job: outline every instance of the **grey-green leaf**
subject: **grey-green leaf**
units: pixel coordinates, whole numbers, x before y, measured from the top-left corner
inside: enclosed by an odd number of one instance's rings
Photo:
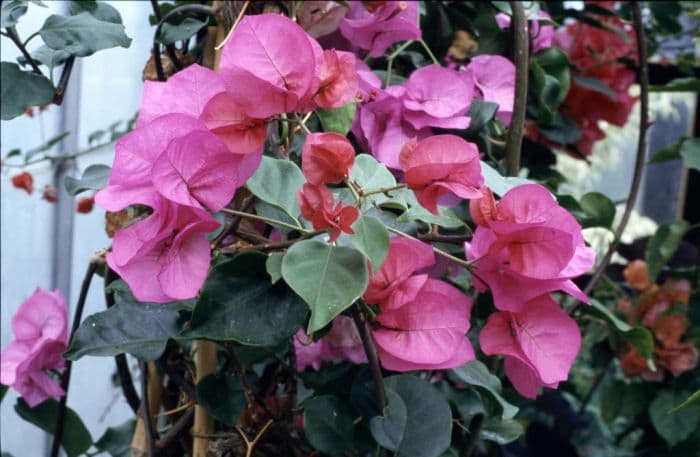
[[[324,131],[329,132],[335,132],[345,136],[349,132],[355,115],[356,107],[356,102],[353,100],[341,107],[333,109],[317,109],[316,113],[320,121]]]
[[[686,221],[680,220],[674,222],[660,225],[655,233],[648,242],[646,249],[645,255],[648,267],[648,274],[650,283],[655,282],[664,265],[669,261],[679,247],[683,237],[690,226]]]
[[[259,167],[246,184],[249,190],[258,198],[282,210],[295,220],[299,217],[300,212],[296,193],[306,181],[299,167],[291,161],[263,157]]]
[[[513,419],[505,419],[501,420],[493,418],[487,418],[484,422],[480,435],[483,439],[494,442],[500,445],[504,445],[514,441],[522,435],[524,430],[521,424],[517,421]]]
[[[73,16],[52,15],[47,18],[39,32],[46,45],[53,49],[65,51],[72,55],[83,57],[91,55],[98,51],[119,46],[126,48],[130,46],[131,40],[125,33],[124,25],[100,20],[88,12],[84,12]]]
[[[506,401],[501,395],[502,386],[499,378],[490,373],[487,367],[480,361],[474,360],[460,367],[453,369],[452,372],[457,378],[466,383],[478,387],[487,391],[501,406],[503,419],[511,419],[517,414],[518,408]]]
[[[348,406],[337,397],[332,395],[321,395],[307,400],[303,403],[304,413],[304,430],[306,438],[312,446],[325,454],[332,455],[339,455],[353,448],[353,418],[352,413]]]
[[[669,414],[673,414],[691,406],[700,404],[700,388],[692,394],[684,401],[680,404],[669,411]]]
[[[311,310],[311,317],[308,327],[308,334],[325,327],[336,316],[346,309],[365,292],[368,282],[368,271],[365,259],[361,252],[351,248],[332,246],[313,240],[305,240],[294,244],[286,253],[282,262],[282,277],[296,293],[304,299]]]
[[[302,299],[282,282],[272,284],[266,269],[267,256],[259,252],[246,252],[219,264],[212,269],[203,287],[193,312],[189,330],[184,334],[188,337],[200,337],[218,340],[232,340],[248,346],[274,346],[292,336],[305,322],[307,311]]]
[[[374,217],[361,215],[352,226],[354,234],[349,236],[352,244],[366,256],[370,260],[373,272],[378,270],[384,261],[388,252],[389,242],[389,234],[384,224]]]
[[[109,427],[101,437],[94,444],[98,451],[107,453],[112,457],[130,457],[131,453],[131,441],[133,437],[136,423],[132,418],[120,425],[115,427]]]
[[[86,12],[90,14],[99,20],[116,24],[122,24],[122,19],[117,9],[112,6],[108,3],[104,1],[88,0],[72,0],[69,5],[69,13],[72,15],[77,15]]]
[[[224,374],[210,374],[196,384],[195,392],[197,403],[218,420],[230,426],[235,426],[246,407],[246,398],[240,382],[237,376]]]
[[[391,389],[386,389],[386,393],[388,405],[385,408],[382,416],[375,416],[370,421],[370,428],[373,438],[384,448],[394,451],[399,448],[403,440],[407,424],[407,409],[405,404],[399,395]]]
[[[21,115],[30,107],[47,104],[52,101],[54,94],[54,88],[50,81],[45,77],[32,72],[22,71],[18,65],[10,62],[0,62],[0,119],[5,120],[9,120]]]
[[[85,169],[81,178],[77,179],[70,176],[65,176],[64,185],[69,195],[76,195],[87,190],[100,190],[106,186],[112,168],[106,165],[94,164]]]
[[[651,403],[649,407],[649,412],[653,426],[659,434],[671,447],[679,443],[689,437],[700,423],[700,405],[694,405],[677,412],[674,414],[669,414],[670,410],[688,397],[689,391],[662,390],[658,395]]]
[[[525,178],[515,177],[505,177],[484,161],[481,161],[481,168],[485,183],[497,196],[502,196],[509,190],[519,185],[526,184],[531,184],[534,182]]]
[[[270,275],[271,283],[274,284],[279,281],[282,277],[281,271],[281,267],[282,261],[284,254],[280,252],[274,252],[268,255],[266,262],[266,269],[269,275]]]
[[[19,19],[27,12],[28,6],[27,0],[4,0],[0,6],[0,27],[4,29],[16,25]]]
[[[191,17],[187,17],[178,24],[163,23],[161,30],[159,41],[164,44],[172,44],[178,41],[187,40],[207,25],[208,21],[202,21]]]

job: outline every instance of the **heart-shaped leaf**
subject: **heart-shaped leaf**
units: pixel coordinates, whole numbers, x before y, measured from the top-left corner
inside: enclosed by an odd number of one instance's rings
[[[238,377],[230,375],[224,375],[213,374],[207,376],[198,382],[195,389],[196,399],[198,404],[218,420],[230,426],[235,426],[246,407],[246,398],[242,387]]]
[[[111,170],[110,166],[99,164],[94,164],[85,169],[81,178],[77,179],[70,176],[65,176],[64,185],[69,195],[76,195],[87,190],[99,190],[106,186]]]
[[[246,184],[249,190],[258,198],[283,211],[299,224],[297,220],[300,214],[299,205],[296,193],[306,181],[299,167],[289,160],[280,160],[267,157],[263,157],[259,167]]]
[[[500,405],[502,409],[502,419],[508,419],[513,418],[519,409],[506,401],[501,395],[502,386],[499,378],[490,373],[487,367],[481,361],[474,360],[462,366],[451,371],[459,380],[468,384],[476,386],[487,391]]]
[[[132,40],[127,36],[123,25],[100,20],[88,12],[84,12],[73,16],[52,15],[47,18],[39,32],[46,45],[53,49],[65,51],[72,55],[83,57],[91,55],[98,51],[119,46],[126,48],[130,46]]]
[[[305,435],[311,445],[325,454],[334,455],[339,455],[352,448],[353,436],[353,418],[352,413],[348,406],[337,397],[332,395],[321,395],[307,400],[303,403],[304,413],[304,429]]]

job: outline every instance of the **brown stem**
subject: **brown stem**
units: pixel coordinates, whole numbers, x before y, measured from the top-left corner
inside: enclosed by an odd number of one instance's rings
[[[130,372],[125,354],[119,354],[114,357],[120,384],[124,397],[134,413],[137,414],[140,406],[140,399],[134,386],[132,377]],[[114,281],[120,277],[105,264],[105,274],[104,279],[105,289]],[[108,309],[114,306],[114,293],[105,292],[105,302]]]
[[[155,440],[152,420],[150,411],[148,387],[148,368],[145,362],[141,362],[139,365],[141,369],[141,394],[142,398],[141,407],[141,414],[145,429],[146,441],[147,443],[148,457],[155,457]]]
[[[4,30],[6,31],[5,35],[15,44],[29,64],[32,68],[33,72],[43,76],[43,74],[35,62],[26,48],[24,43],[20,39],[14,27],[9,27]]]
[[[383,412],[387,404],[387,400],[381,368],[369,324],[363,315],[360,309],[360,304],[356,302],[352,307],[353,318],[361,338],[364,350],[367,357],[376,391],[376,401],[380,412]]]
[[[419,240],[423,241],[434,242],[438,242],[451,244],[462,245],[467,241],[469,241],[472,237],[469,235],[443,235],[431,233],[426,233],[424,234],[417,234],[416,236]]]
[[[65,364],[65,369],[61,378],[61,387],[65,393],[60,400],[56,418],[55,430],[50,457],[58,457],[63,434],[66,411],[67,411],[67,400],[71,374],[72,364],[72,360],[67,360]],[[96,261],[91,260],[87,268],[82,284],[72,324],[69,342],[73,340],[75,334],[80,324],[84,307],[91,281],[97,267]]]
[[[53,103],[57,105],[61,105],[63,100],[74,64],[75,60],[75,56],[70,56],[66,61],[63,68],[59,82],[54,94]]]
[[[632,2],[633,21],[637,44],[638,56],[638,78],[641,87],[640,100],[640,116],[636,158],[630,191],[622,217],[614,235],[613,240],[599,265],[583,291],[587,296],[592,290],[601,278],[613,255],[617,248],[630,217],[638,195],[645,163],[645,158],[647,146],[647,132],[649,125],[648,101],[649,95],[649,79],[647,61],[647,46],[642,17],[641,6],[639,2]],[[570,310],[569,315],[573,314],[579,305],[579,303]]]
[[[231,234],[237,231],[243,219],[240,215],[235,215],[231,220],[229,226],[224,229],[214,241],[212,244],[212,249],[218,248],[226,237]],[[255,196],[251,194],[243,200],[240,206],[240,211],[246,212],[250,210],[255,202]]]
[[[155,446],[159,449],[163,449],[168,447],[185,433],[190,426],[192,425],[194,416],[194,409],[190,408],[185,412],[162,438],[156,442]]]
[[[482,414],[478,414],[474,419],[470,425],[469,430],[470,430],[470,434],[464,450],[464,457],[470,457],[474,451],[478,437],[483,426],[485,416]]]
[[[505,155],[506,165],[506,172],[508,176],[516,176],[520,167],[521,146],[526,112],[528,84],[529,46],[529,39],[527,31],[527,21],[522,3],[518,1],[509,1],[512,12],[512,21],[511,28],[514,40],[513,53],[513,58],[516,70],[514,108],[507,139]]]

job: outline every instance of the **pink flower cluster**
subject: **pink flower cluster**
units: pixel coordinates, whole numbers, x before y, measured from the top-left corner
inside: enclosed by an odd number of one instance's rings
[[[413,138],[420,140],[432,136],[434,128],[447,129],[465,129],[470,125],[470,119],[466,114],[475,98],[499,104],[497,115],[504,123],[509,123],[513,109],[515,70],[514,65],[503,56],[476,56],[461,72],[436,65],[429,65],[415,70],[402,85],[393,85],[382,89],[380,80],[362,63],[358,62],[359,87],[358,110],[351,130],[360,144],[389,168],[400,169],[399,153],[406,142]]]
[[[499,311],[491,315],[479,338],[482,350],[487,354],[501,354],[505,356],[506,373],[520,393],[529,397],[535,397],[539,386],[556,387],[560,381],[564,381],[580,347],[581,340],[577,325],[549,296],[550,291],[563,291],[585,302],[587,298],[571,280],[592,268],[596,253],[585,245],[578,222],[566,210],[559,206],[546,188],[537,184],[514,187],[496,203],[489,188],[482,190],[484,197],[470,201],[470,211],[477,226],[472,241],[465,246],[467,258],[475,263],[474,285],[482,290],[488,287],[493,295],[494,305]]]
[[[273,14],[244,17],[224,48],[218,73],[195,64],[176,74],[166,82],[146,82],[135,130],[118,141],[112,173],[107,187],[96,195],[96,202],[108,211],[118,211],[132,205],[144,205],[150,208],[151,215],[116,233],[107,262],[130,286],[136,298],[143,301],[166,302],[194,297],[203,283],[209,267],[210,249],[206,234],[217,229],[220,225],[208,212],[218,212],[231,201],[236,190],[243,185],[259,165],[266,136],[266,119],[282,113],[311,111],[316,108],[336,108],[352,100],[357,88],[355,55],[343,51],[325,50],[299,26],[288,18]]]
[[[50,292],[37,288],[35,292],[22,303],[12,319],[11,325],[15,338],[9,345],[4,348],[0,357],[0,383],[14,388],[24,399],[31,408],[49,398],[63,396],[64,392],[47,370],[60,370],[65,366],[61,354],[66,351],[68,339],[67,328],[67,311],[64,299],[59,290]]]
[[[529,29],[531,44],[531,48],[534,53],[551,47],[555,31],[553,26],[548,24],[542,25],[541,26],[540,21],[544,21],[551,20],[551,16],[547,12],[540,10],[535,19],[531,19],[526,22]],[[501,29],[509,28],[511,24],[511,17],[504,13],[498,13],[495,18],[498,25]]]

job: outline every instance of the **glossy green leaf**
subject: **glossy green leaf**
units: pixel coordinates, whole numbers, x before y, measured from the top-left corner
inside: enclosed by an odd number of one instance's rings
[[[337,397],[332,395],[321,395],[307,400],[303,403],[304,413],[304,433],[306,438],[313,447],[324,453],[332,456],[341,454],[352,449],[353,439],[353,415],[348,406]]]
[[[211,374],[202,379],[196,384],[195,391],[196,399],[198,404],[218,420],[229,426],[233,426],[237,425],[241,415],[245,410],[247,405],[246,397],[238,377],[234,375],[220,374]]]
[[[76,457],[81,455],[90,448],[93,442],[90,433],[77,413],[67,406],[65,418],[63,434],[61,444],[65,452],[68,457]],[[49,399],[31,409],[22,398],[18,398],[14,407],[15,411],[22,419],[35,425],[50,434],[55,433],[56,418],[58,413],[59,403],[56,399]]]
[[[700,92],[700,79],[693,77],[685,77],[683,78],[676,78],[664,85],[651,85],[649,88],[650,92]]]
[[[582,227],[598,227],[611,228],[615,215],[615,204],[605,195],[598,192],[589,192],[582,196],[579,203],[581,208],[587,215],[582,222]]]
[[[311,315],[307,332],[312,333],[326,326],[336,316],[346,309],[365,292],[368,282],[368,270],[365,258],[362,253],[352,248],[332,246],[312,239],[295,243],[287,252],[282,260],[282,277],[296,293],[304,299],[311,310]]]
[[[679,247],[682,240],[690,225],[685,221],[680,220],[674,222],[660,225],[655,233],[648,241],[645,253],[650,284],[655,282],[664,265],[669,261]]]
[[[651,362],[651,367],[654,369],[652,360],[654,344],[654,339],[652,333],[646,327],[636,326],[628,331],[623,333],[624,338],[631,344],[637,348],[641,356]]]
[[[53,84],[45,77],[29,71],[22,71],[18,65],[10,62],[0,62],[0,119],[5,120],[9,120],[21,115],[30,107],[47,104],[53,100],[54,92]]]
[[[692,394],[684,401],[680,404],[669,411],[669,414],[673,414],[686,408],[700,404],[700,390],[697,390]]]
[[[53,49],[65,51],[72,55],[83,57],[91,55],[98,51],[119,46],[126,48],[130,46],[131,40],[125,33],[124,25],[103,21],[98,19],[88,12],[83,12],[73,16],[66,16],[52,15],[47,18],[39,32],[46,45]]]
[[[487,367],[481,361],[475,360],[452,370],[451,371],[459,380],[473,386],[483,389],[497,401],[501,405],[503,419],[511,419],[517,414],[518,408],[506,401],[501,395],[502,386],[499,378],[490,373]]]
[[[282,261],[284,254],[280,252],[274,252],[269,254],[266,262],[266,269],[270,277],[272,285],[279,281],[282,277],[281,268]]]
[[[86,12],[101,21],[117,24],[122,24],[122,19],[117,9],[112,6],[108,3],[104,1],[88,0],[71,0],[69,6],[69,11],[70,15],[77,15]]]
[[[501,419],[489,418],[484,421],[480,434],[481,437],[485,440],[494,442],[500,445],[504,445],[512,442],[519,438],[523,434],[524,430],[521,424],[517,421],[513,419]]]
[[[112,356],[126,352],[142,360],[154,360],[162,354],[165,349],[168,339],[176,338],[180,332],[180,310],[184,309],[181,301],[166,304],[156,303],[143,303],[136,300],[130,293],[118,288],[114,294],[115,305],[107,310],[93,314],[84,319],[77,331],[64,357],[75,361],[84,356]]]
[[[107,453],[112,457],[130,457],[131,453],[131,442],[133,438],[136,424],[136,420],[130,419],[120,425],[115,427],[109,427],[94,445],[98,451]]]
[[[183,21],[178,24],[164,23],[161,29],[159,40],[162,44],[172,44],[178,41],[186,40],[195,35],[198,31],[207,26],[208,20],[203,21],[190,17],[186,17]]]
[[[184,333],[188,337],[206,338],[217,340],[232,340],[247,346],[274,346],[292,336],[305,322],[307,311],[302,299],[282,282],[272,284],[266,268],[267,255],[257,252],[245,252],[215,266],[211,271],[203,287],[193,312],[189,330]]]
[[[352,226],[355,235],[349,235],[352,244],[370,260],[372,266],[372,270],[375,271],[382,265],[386,257],[389,245],[389,233],[383,223],[374,217],[361,215]]]
[[[100,190],[106,186],[111,172],[111,167],[106,165],[97,164],[87,167],[79,179],[67,175],[64,180],[64,185],[68,194],[73,196],[88,190]]]
[[[690,436],[696,429],[700,423],[700,405],[693,405],[670,415],[669,411],[688,397],[689,391],[662,390],[651,403],[649,407],[649,413],[652,424],[661,437],[667,442],[669,446],[673,446],[681,442]]]
[[[557,112],[554,117],[554,121],[547,125],[542,125],[538,126],[541,134],[550,141],[557,144],[571,144],[581,139],[581,130],[575,122]]]
[[[395,452],[396,457],[439,457],[450,445],[452,429],[452,414],[448,403],[438,390],[427,382],[414,376],[408,375],[397,375],[385,379],[387,390],[389,398],[389,404],[382,418],[373,419],[370,425],[373,436],[383,446]]]
[[[626,322],[617,317],[610,309],[595,299],[591,298],[589,299],[590,305],[588,306],[585,305],[579,308],[582,312],[594,315],[612,324],[614,328],[623,333],[629,331],[633,328]]]
[[[300,214],[299,205],[296,193],[306,181],[299,167],[291,161],[263,157],[260,166],[246,184],[249,190],[258,198],[283,211],[296,221]]]
[[[686,138],[683,142],[680,149],[680,156],[682,157],[685,164],[688,168],[691,168],[696,170],[700,170],[700,138],[696,138]]]
[[[346,135],[350,130],[355,115],[356,107],[356,102],[353,100],[341,107],[334,109],[317,109],[316,113],[320,121],[324,131],[329,132],[336,132],[342,135]]]

